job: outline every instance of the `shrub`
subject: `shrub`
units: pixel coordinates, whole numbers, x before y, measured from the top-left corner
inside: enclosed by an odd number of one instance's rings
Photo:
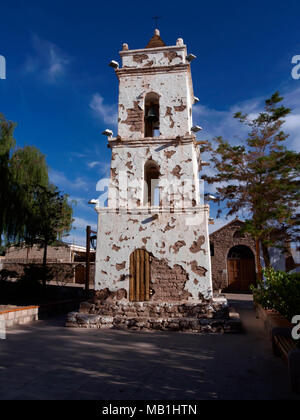
[[[18,286],[25,291],[37,291],[41,289],[42,289],[42,281],[44,274],[45,276],[47,281],[51,279],[51,276],[49,272],[49,268],[47,266],[46,268],[41,265],[35,264],[31,264],[29,265],[24,267],[24,272],[18,281]],[[46,274],[45,272],[46,269]]]
[[[265,280],[259,282],[257,287],[251,287],[255,301],[263,306],[263,308],[276,310],[290,321],[294,315],[300,314],[300,273],[291,274],[280,271],[276,271],[272,268],[265,268],[263,272]]]
[[[0,281],[7,281],[9,279],[13,279],[18,277],[19,276],[17,272],[12,270],[2,269],[0,272]]]

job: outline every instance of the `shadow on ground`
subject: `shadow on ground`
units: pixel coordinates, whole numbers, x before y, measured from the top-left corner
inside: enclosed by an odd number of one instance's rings
[[[290,392],[287,369],[280,359],[273,356],[270,343],[266,338],[261,321],[256,319],[251,301],[230,295],[230,299],[241,313],[245,328],[245,333],[234,335],[204,335],[169,332],[144,333],[109,330],[87,330],[68,329],[64,327],[64,318],[57,318],[10,330],[6,340],[0,340],[0,399],[94,399],[98,400],[181,399],[199,400],[240,399],[297,399],[298,397]]]

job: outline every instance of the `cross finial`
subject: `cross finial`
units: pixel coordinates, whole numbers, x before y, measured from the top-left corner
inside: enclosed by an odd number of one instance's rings
[[[153,16],[152,18],[155,22],[155,28],[159,27],[158,26],[158,20],[161,19],[161,16]]]

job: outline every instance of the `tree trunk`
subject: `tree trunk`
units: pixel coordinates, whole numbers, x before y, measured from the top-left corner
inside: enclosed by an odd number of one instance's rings
[[[46,240],[44,244],[43,262],[43,279],[42,277],[43,288],[45,291],[46,284],[46,280],[47,262],[47,248],[48,244]]]
[[[269,251],[267,246],[262,243],[262,248],[263,256],[266,269],[267,268],[269,268],[271,266],[270,259]]]
[[[256,238],[256,258],[257,270],[258,280],[261,281],[262,281],[262,269],[260,259],[260,242],[259,238]]]

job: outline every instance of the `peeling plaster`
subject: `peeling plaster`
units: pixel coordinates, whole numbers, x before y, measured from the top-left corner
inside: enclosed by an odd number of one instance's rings
[[[139,219],[139,223],[133,223],[129,214],[109,213],[105,214],[105,210],[98,216],[101,221],[99,225],[98,235],[101,246],[97,250],[97,271],[99,267],[110,274],[104,278],[96,274],[96,290],[108,287],[111,291],[123,288],[129,290],[129,282],[128,278],[130,254],[136,249],[144,248],[156,258],[161,259],[162,255],[171,268],[179,264],[186,272],[188,277],[185,288],[191,295],[190,300],[198,300],[199,292],[209,298],[211,291],[210,280],[210,271],[208,243],[207,241],[201,246],[207,252],[191,253],[189,248],[193,246],[193,242],[206,234],[205,221],[207,214],[203,207],[197,208],[197,213],[203,212],[205,222],[195,226],[186,225],[185,215],[181,213],[173,214],[171,221],[169,213],[163,213],[159,214],[159,223],[146,224],[144,228],[140,231],[142,221],[145,219],[145,214],[135,214],[134,219]],[[125,240],[121,241],[117,244],[121,249],[117,252],[118,256],[118,260],[113,264],[116,258],[112,256],[112,247],[115,242],[106,239],[101,228],[102,225],[109,226],[112,231],[112,237],[119,238],[118,232],[128,229],[133,237],[129,240],[128,236]],[[122,279],[122,285],[120,282],[120,275],[127,277]],[[111,255],[111,259],[107,261],[107,255]],[[170,227],[164,232],[166,226]],[[122,235],[120,239],[125,239]]]
[[[144,101],[145,95],[149,92],[156,92],[160,98],[160,115],[163,116],[168,113],[169,118],[165,119],[161,118],[160,131],[162,136],[168,137],[173,136],[174,138],[182,133],[189,133],[192,126],[192,116],[190,110],[193,103],[193,96],[189,67],[185,62],[186,52],[186,47],[171,47],[159,52],[150,52],[146,50],[140,50],[139,53],[128,51],[122,53],[123,67],[118,73],[120,83],[119,96],[119,103],[123,105],[119,107],[119,116],[118,133],[123,138],[130,139],[140,139],[143,135],[143,121]],[[132,73],[125,74],[127,69],[131,70],[136,69],[136,73]],[[164,72],[160,71],[160,66],[164,66]],[[144,76],[142,71],[148,71]],[[169,113],[174,109],[173,115]],[[138,68],[141,72],[139,75]]]
[[[172,175],[173,175],[179,179],[182,177],[181,168],[179,165],[176,165],[172,171],[171,170]]]
[[[180,248],[186,245],[186,242],[182,240],[179,240],[181,241],[177,241],[174,245],[171,245],[169,249],[173,249],[173,251],[176,255],[179,252]]]
[[[176,152],[175,150],[171,150],[169,151],[164,151],[164,153],[167,159],[170,159]]]
[[[204,236],[200,236],[197,240],[193,242],[192,246],[190,247],[190,251],[193,253],[197,253],[201,251],[206,252],[206,250],[200,247],[205,243],[205,238]]]
[[[112,248],[114,251],[118,251],[122,248],[118,246],[114,244],[113,244]]]
[[[126,265],[126,261],[121,262],[123,263],[117,263],[116,265],[116,269],[119,271],[124,269]]]
[[[136,249],[145,249],[158,260],[163,260],[169,269],[182,270],[187,279],[184,284],[184,298],[193,302],[212,296],[208,227],[209,207],[200,205],[198,181],[198,163],[200,159],[200,150],[194,145],[195,137],[191,134],[192,120],[191,108],[194,98],[189,64],[186,63],[187,50],[185,45],[120,52],[123,67],[116,70],[119,81],[119,118],[117,138],[108,141],[112,150],[111,167],[111,177],[108,193],[108,208],[95,207],[98,213],[98,246],[96,251],[95,290],[107,290],[111,293],[117,293],[122,288],[122,298],[126,298],[129,287],[129,263],[131,253]],[[160,167],[160,176],[159,183],[161,208],[157,208],[153,215],[144,205],[144,166],[149,157]],[[157,138],[144,138],[144,99],[148,92],[154,92],[159,96],[160,134]],[[190,189],[184,189],[186,182]],[[173,207],[168,211],[171,202]],[[101,271],[108,273],[104,276]],[[115,208],[121,209],[118,213]]]

